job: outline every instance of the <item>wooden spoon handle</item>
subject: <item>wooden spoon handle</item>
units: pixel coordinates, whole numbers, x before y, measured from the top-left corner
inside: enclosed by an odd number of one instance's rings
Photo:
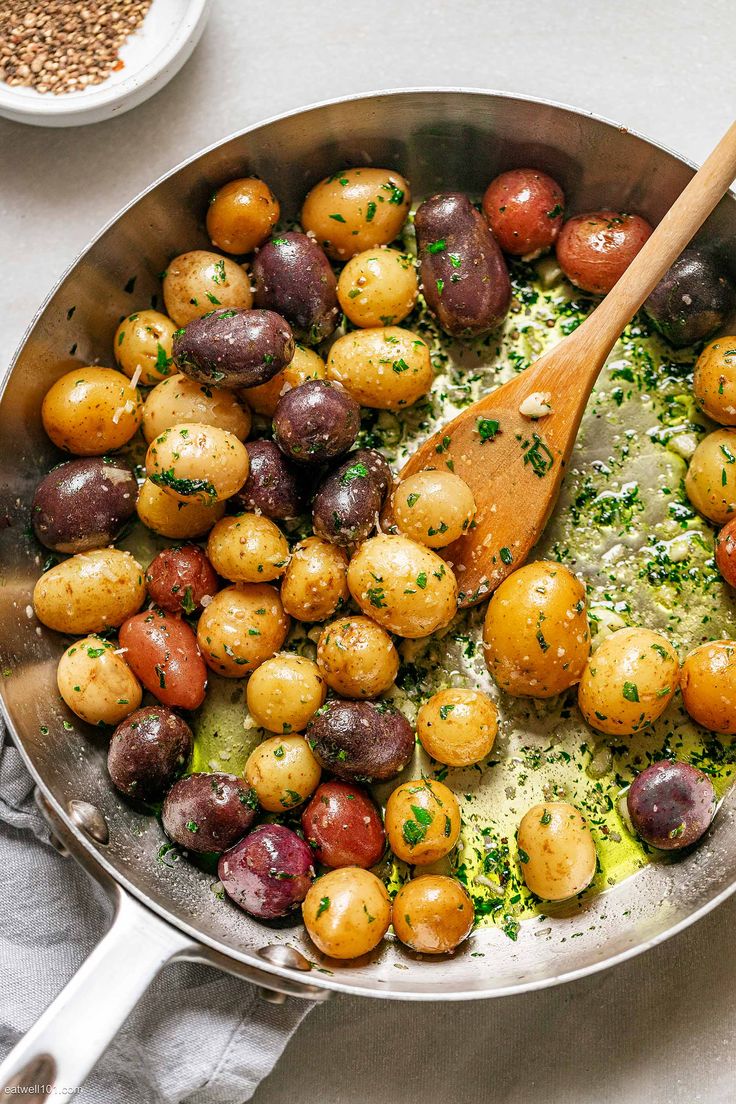
[[[588,354],[601,365],[626,325],[709,216],[736,177],[736,122],[734,122],[663,218],[635,258],[602,302],[575,334],[583,344],[588,344]]]

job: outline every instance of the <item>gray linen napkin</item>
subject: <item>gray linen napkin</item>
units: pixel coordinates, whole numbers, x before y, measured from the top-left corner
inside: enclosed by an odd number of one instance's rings
[[[84,1085],[79,1098],[85,1104],[236,1104],[249,1100],[260,1081],[268,1075],[294,1032],[313,1005],[295,998],[278,1007],[263,1002],[253,986],[205,966],[175,962],[158,976]],[[5,738],[0,724],[0,1006],[0,1059],[5,1055],[62,988],[107,929],[109,911],[98,887],[70,858],[62,858],[48,842],[48,832],[32,798],[33,784],[15,747]]]

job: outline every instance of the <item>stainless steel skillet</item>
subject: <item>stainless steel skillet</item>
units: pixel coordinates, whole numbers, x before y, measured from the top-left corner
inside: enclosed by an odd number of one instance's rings
[[[96,731],[64,726],[68,718],[54,688],[59,637],[38,628],[26,611],[40,562],[26,531],[33,487],[55,458],[39,422],[40,400],[51,382],[74,364],[109,361],[111,336],[118,319],[159,291],[158,274],[176,252],[208,244],[198,219],[214,186],[247,170],[265,177],[279,196],[286,215],[294,215],[307,187],[342,164],[370,161],[398,168],[411,180],[416,196],[441,188],[480,192],[491,177],[506,167],[530,164],[549,171],[563,183],[573,211],[608,206],[636,210],[656,223],[689,179],[693,170],[676,156],[610,123],[548,103],[484,92],[420,90],[352,98],[291,114],[236,135],[170,173],[108,226],[62,280],[35,321],[7,375],[0,407],[0,679],[5,717],[38,786],[40,804],[63,843],[107,889],[116,906],[116,918],[106,938],[0,1072],[0,1086],[16,1073],[26,1082],[77,1086],[156,972],[173,957],[197,958],[238,974],[274,993],[322,999],[332,990],[397,999],[474,999],[523,991],[582,976],[648,948],[704,914],[736,889],[736,830],[728,800],[713,833],[699,850],[674,866],[653,866],[546,927],[524,923],[516,943],[494,928],[483,929],[452,959],[427,962],[388,945],[376,958],[340,966],[319,961],[297,928],[267,928],[212,897],[211,878],[187,863],[165,866],[157,858],[163,837],[156,821],[132,813],[111,789],[104,765],[105,744]],[[702,238],[723,243],[736,239],[736,198],[728,195],[705,226]]]

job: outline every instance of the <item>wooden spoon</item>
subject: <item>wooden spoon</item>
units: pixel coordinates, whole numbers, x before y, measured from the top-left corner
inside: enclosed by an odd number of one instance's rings
[[[419,447],[402,470],[401,479],[423,469],[450,468],[471,486],[478,510],[475,528],[442,551],[458,576],[460,606],[470,606],[486,598],[506,576],[522,564],[540,536],[556,502],[588,398],[605,361],[623,329],[720,200],[736,175],[736,127],[734,123],[672,206],[618,282],[591,315],[575,331],[518,376],[475,403]],[[549,395],[551,413],[535,421],[519,411],[525,401],[538,394]]]

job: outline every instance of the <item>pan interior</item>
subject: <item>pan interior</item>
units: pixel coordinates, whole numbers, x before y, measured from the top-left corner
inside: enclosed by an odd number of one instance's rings
[[[92,801],[103,810],[111,830],[103,861],[140,896],[223,951],[264,966],[256,951],[271,942],[291,942],[317,961],[298,926],[267,928],[220,901],[216,879],[168,853],[157,821],[131,812],[111,789],[104,766],[105,740],[69,718],[54,689],[60,638],[40,628],[30,614],[30,595],[43,560],[26,531],[33,485],[56,459],[39,426],[40,399],[51,382],[74,364],[110,361],[111,338],[120,317],[160,294],[157,275],[176,252],[208,245],[199,220],[213,185],[252,171],[267,179],[292,218],[307,187],[340,165],[368,161],[397,168],[411,180],[416,195],[457,188],[477,195],[498,170],[530,163],[560,179],[572,211],[603,206],[636,210],[656,222],[691,174],[679,160],[616,127],[548,105],[487,94],[419,91],[335,103],[279,120],[228,141],[176,172],[137,202],[99,238],[53,295],[22,348],[0,406],[0,566],[0,662],[5,706],[15,733],[35,772],[61,809],[73,797]],[[577,718],[573,695],[539,707],[503,699],[501,736],[484,771],[452,772],[468,826],[459,860],[476,902],[486,902],[484,925],[452,960],[424,962],[389,943],[376,959],[342,966],[316,961],[325,984],[391,996],[479,996],[550,982],[562,975],[591,969],[665,935],[732,889],[736,845],[728,800],[703,847],[675,863],[643,865],[645,856],[620,824],[615,798],[631,769],[668,747],[710,769],[722,793],[730,775],[730,749],[697,733],[672,705],[654,732],[621,751],[593,738]],[[622,622],[660,628],[680,646],[700,643],[708,616],[707,636],[728,630],[733,606],[720,584],[710,587],[710,530],[686,514],[679,490],[686,454],[702,427],[688,400],[692,353],[676,354],[634,323],[613,354],[590,405],[560,505],[536,555],[563,559],[590,582],[594,624],[601,632]],[[432,404],[399,422],[379,415],[371,431],[398,460],[438,422],[511,374],[576,323],[590,306],[562,283],[545,290],[535,269],[519,265],[514,274],[516,307],[499,341],[472,348],[447,346]],[[571,797],[582,777],[602,859],[597,894],[519,924],[534,909],[519,888],[513,831],[526,808],[561,785]],[[446,685],[480,685],[494,693],[476,645],[483,613],[474,610],[459,617],[443,640],[407,644],[404,659],[412,664],[400,690],[401,704],[411,712],[420,696]],[[226,770],[248,745],[230,702],[239,687],[228,683],[218,688],[225,705],[215,719],[220,734],[212,756]],[[709,241],[725,242],[736,227],[736,205],[726,199],[703,231]],[[508,847],[501,878],[488,855]],[[433,339],[432,323],[421,318],[417,327]],[[439,767],[426,761],[415,764],[431,773]]]

